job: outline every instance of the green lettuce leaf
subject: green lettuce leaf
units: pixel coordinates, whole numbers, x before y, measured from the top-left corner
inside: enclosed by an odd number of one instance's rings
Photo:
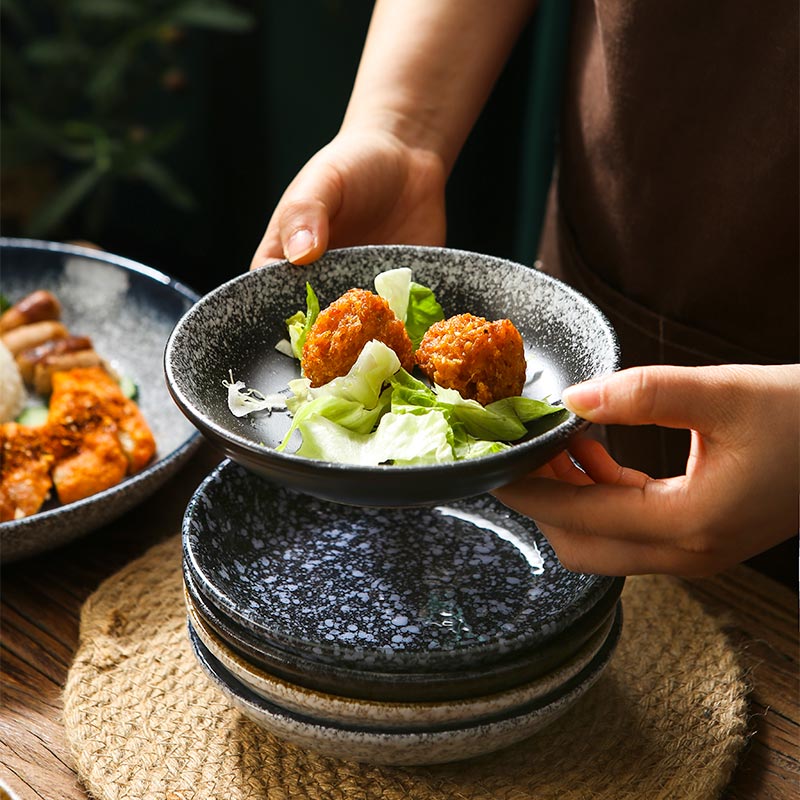
[[[302,351],[307,335],[314,323],[320,311],[319,301],[311,285],[307,281],[306,286],[306,301],[307,307],[305,312],[299,311],[284,321],[289,334],[289,341],[292,354],[296,359],[300,360],[302,356]]]
[[[425,333],[432,324],[445,318],[441,305],[437,302],[434,292],[429,288],[412,281],[410,287],[408,307],[404,321],[415,350],[417,349]]]
[[[479,439],[509,442],[521,438],[528,432],[526,424],[545,416],[563,411],[563,407],[554,406],[544,401],[518,396],[503,399],[484,406],[476,401],[463,398],[457,391],[436,386],[436,397],[441,404],[450,406],[453,417],[464,424],[469,434]]]
[[[373,279],[376,292],[379,296],[386,300],[390,308],[401,321],[405,321],[409,304],[409,300],[412,272],[410,268],[402,267],[382,272]]]
[[[321,416],[315,415],[304,420],[298,425],[303,441],[296,455],[333,462],[369,466],[388,463],[396,465],[419,465],[444,463],[455,460],[450,438],[451,429],[442,413],[432,411],[420,417],[400,414],[387,413],[381,419],[376,430],[370,434],[362,434],[351,431]]]

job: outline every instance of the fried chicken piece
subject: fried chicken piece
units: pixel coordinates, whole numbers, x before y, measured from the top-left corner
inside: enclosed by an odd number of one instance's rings
[[[155,456],[156,446],[155,439],[137,405],[123,394],[115,380],[102,367],[85,367],[56,373],[52,375],[53,391],[50,401],[49,422],[55,424],[61,423],[73,429],[93,430],[102,426],[112,430],[127,461],[127,473],[133,473],[144,467]]]
[[[304,375],[310,380],[313,387],[318,387],[348,372],[357,359],[365,344],[375,338],[394,350],[406,371],[412,371],[414,364],[413,346],[403,322],[397,318],[385,299],[369,291],[361,289],[351,289],[321,312],[308,333],[303,349],[301,364]]]
[[[53,469],[53,480],[60,502],[64,504],[85,498],[116,485],[122,481],[128,470],[129,462],[117,436],[116,425],[102,425],[84,434],[81,438],[75,455],[59,461]]]
[[[9,422],[0,426],[0,522],[17,519],[36,513],[48,498],[53,484],[50,473],[55,458],[50,450],[46,436],[42,436],[40,429]]]
[[[416,363],[430,381],[442,387],[456,390],[464,397],[485,405],[500,399],[521,394],[525,381],[526,365],[523,341],[519,332],[510,320],[505,319],[492,322],[467,313],[434,323],[425,334],[416,353]]]

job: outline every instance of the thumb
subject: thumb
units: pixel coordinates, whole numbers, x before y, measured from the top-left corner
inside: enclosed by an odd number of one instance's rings
[[[275,211],[250,266],[251,270],[273,260],[286,259],[295,264],[308,264],[319,258],[327,249],[329,237],[329,216],[327,207],[320,199],[300,199],[288,201],[284,198]]]
[[[702,432],[719,420],[720,398],[726,396],[731,379],[723,367],[695,367],[649,366],[628,369],[569,387],[562,394],[563,403],[578,416],[599,424],[647,425],[651,424],[674,428],[692,428]]]

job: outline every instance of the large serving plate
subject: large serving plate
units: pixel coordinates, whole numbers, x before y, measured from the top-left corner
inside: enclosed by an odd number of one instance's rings
[[[112,488],[65,506],[51,501],[36,515],[0,524],[0,557],[5,563],[61,545],[116,518],[151,494],[183,464],[200,443],[200,437],[171,401],[163,377],[163,350],[172,328],[198,298],[192,290],[159,271],[127,259],[96,250],[50,242],[0,238],[2,265],[2,293],[12,302],[37,289],[47,289],[57,296],[62,306],[62,319],[71,332],[90,336],[98,353],[112,364],[119,373],[131,377],[139,387],[138,403],[156,439],[157,457],[145,468]]]
[[[447,316],[468,312],[491,320],[510,318],[522,334],[531,373],[523,394],[557,402],[564,387],[618,368],[618,349],[614,331],[600,311],[580,293],[535,269],[491,256],[446,249],[397,245],[356,247],[332,251],[310,266],[298,267],[283,261],[237,277],[203,297],[178,323],[166,347],[165,366],[169,388],[179,407],[203,433],[243,466],[303,493],[338,502],[364,506],[404,506],[452,500],[485,492],[504,484],[547,462],[589,423],[568,412],[545,418],[509,450],[475,459],[430,466],[356,466],[312,460],[275,450],[291,425],[288,413],[258,414],[236,419],[229,411],[223,382],[230,375],[265,394],[284,391],[289,380],[299,376],[298,362],[278,352],[274,346],[286,336],[284,320],[305,306],[306,282],[311,283],[323,307],[354,286],[372,290],[375,275],[396,267],[411,267],[415,281],[433,289]]]

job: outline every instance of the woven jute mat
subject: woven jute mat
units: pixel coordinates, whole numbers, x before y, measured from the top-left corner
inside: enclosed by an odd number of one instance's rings
[[[747,734],[747,687],[736,654],[716,622],[675,581],[658,577],[631,578],[624,589],[625,626],[615,657],[598,683],[551,727],[509,749],[471,761],[432,767],[375,767],[319,756],[278,740],[255,725],[227,702],[197,665],[188,641],[182,591],[180,540],[177,536],[162,543],[106,581],[87,601],[82,612],[80,645],[65,686],[64,723],[79,775],[94,798],[106,800],[241,800],[248,799],[421,800],[456,797],[460,800],[562,800],[647,798],[708,799],[718,797],[731,775]]]

